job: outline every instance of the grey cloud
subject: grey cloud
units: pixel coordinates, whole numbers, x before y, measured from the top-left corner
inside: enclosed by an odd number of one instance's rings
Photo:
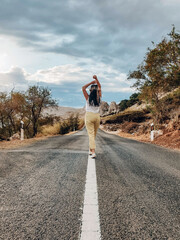
[[[109,63],[122,70],[127,71],[134,61],[134,67],[143,57],[145,51],[152,41],[159,41],[163,35],[167,34],[171,28],[171,24],[175,24],[176,27],[180,29],[179,17],[180,3],[173,4],[169,0],[169,5],[165,5],[162,0],[149,0],[145,1],[141,0],[116,0],[112,2],[108,0],[101,0],[75,1],[77,0],[61,1],[55,0],[51,1],[47,0],[39,1],[29,0],[25,1],[17,0],[11,1],[1,0],[0,17],[0,33],[10,35],[16,36],[21,46],[30,47],[37,51],[65,54],[79,58],[93,58],[97,61],[101,61],[105,63]],[[67,34],[75,35],[75,40],[71,42],[65,42],[60,45],[58,42],[53,45],[42,45],[47,40],[44,33],[48,33],[57,38]]]
[[[64,70],[61,66],[51,69],[46,70],[43,69],[32,75],[24,70],[18,67],[11,68],[9,72],[0,73],[0,91],[10,91],[14,88],[15,91],[26,91],[29,85],[34,85],[45,86],[52,90],[52,94],[55,99],[60,99],[59,104],[66,106],[83,106],[85,100],[81,89],[83,84],[84,85],[92,80],[92,75],[89,71],[88,75],[85,69],[81,69],[78,71],[72,71],[70,64],[67,69]],[[123,96],[131,94],[131,90],[123,92],[123,89],[129,88],[128,83],[123,81],[124,78],[122,76],[122,82],[119,77],[120,73],[110,68],[109,71],[104,66],[104,71],[102,76],[98,77],[100,81],[102,86],[103,98],[106,101],[113,100],[119,102],[123,97]],[[62,73],[66,73],[63,77],[64,81],[61,83],[55,82],[57,81],[46,82],[46,79],[43,78],[43,74],[49,78],[53,77],[50,74],[53,70],[54,78],[59,77],[56,73],[60,72]],[[111,89],[110,92],[106,92],[110,86]],[[86,65],[87,69],[91,65]],[[119,88],[119,92],[113,90],[118,90]],[[104,65],[100,67],[102,69]],[[68,77],[65,76],[68,73]],[[78,68],[79,65],[75,66]],[[94,67],[92,64],[92,68]],[[40,75],[37,74],[40,73]]]
[[[26,83],[25,76],[25,74],[21,68],[17,67],[13,67],[9,72],[0,73],[0,78],[3,79],[4,82],[9,83],[16,82],[18,84],[22,84]]]
[[[0,91],[10,91],[14,88],[19,90],[23,90],[27,87],[28,81],[26,79],[26,75],[22,68],[17,67],[13,67],[9,72],[0,73]]]

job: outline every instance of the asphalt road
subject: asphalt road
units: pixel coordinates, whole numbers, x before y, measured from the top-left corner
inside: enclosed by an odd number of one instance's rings
[[[80,237],[83,204],[88,156],[88,139],[86,130],[84,129],[72,135],[53,137],[24,148],[13,150],[0,150],[0,218],[1,224],[0,235],[0,239],[7,240],[42,240],[76,240]],[[141,239],[180,240],[180,152],[169,150],[154,145],[143,143],[113,135],[111,135],[99,130],[97,137],[97,149],[96,168],[98,196],[101,236],[103,240],[116,239]]]

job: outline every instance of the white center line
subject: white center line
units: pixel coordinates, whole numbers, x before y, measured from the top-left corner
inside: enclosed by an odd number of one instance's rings
[[[95,159],[94,159],[89,156],[88,159],[88,163],[86,177],[85,191],[84,200],[83,214],[82,218],[82,222],[81,235],[80,240],[100,240],[101,238],[100,225],[99,217],[98,200],[97,185],[96,174]]]

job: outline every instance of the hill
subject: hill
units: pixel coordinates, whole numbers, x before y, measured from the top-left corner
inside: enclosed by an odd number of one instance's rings
[[[65,119],[69,117],[73,114],[75,114],[73,115],[79,114],[79,116],[80,118],[84,116],[85,112],[85,108],[75,108],[71,107],[57,106],[58,107],[54,106],[56,107],[49,107],[43,110],[43,116],[49,115],[53,115]]]
[[[163,113],[161,118],[159,122],[156,122],[156,117],[153,111],[152,105],[142,102],[142,104],[137,103],[126,109],[120,112],[116,111],[116,113],[107,115],[104,113],[104,116],[101,117],[101,128],[106,131],[119,135],[119,136],[131,138],[142,141],[150,142],[151,123],[154,123],[155,137],[153,143],[158,144],[162,146],[168,147],[176,149],[180,149],[180,89],[175,89],[177,90],[163,96],[160,101],[163,108]]]

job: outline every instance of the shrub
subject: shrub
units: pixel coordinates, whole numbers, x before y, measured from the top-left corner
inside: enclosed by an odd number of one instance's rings
[[[124,122],[121,127],[123,132],[129,133],[133,133],[138,129],[139,125],[138,123],[132,122]]]
[[[60,128],[59,133],[61,134],[65,134],[71,131],[75,131],[79,129],[84,125],[84,120],[81,119],[80,121],[79,116],[77,113],[74,117],[73,113],[69,118],[65,120],[60,124]]]
[[[46,136],[49,135],[55,135],[59,134],[60,124],[61,123],[56,123],[53,125],[46,125],[42,126],[41,131],[42,134]]]
[[[69,123],[68,121],[64,121],[60,126],[59,134],[60,133],[61,134],[65,134],[69,132],[70,132],[70,131],[72,127]]]
[[[145,111],[131,111],[133,112],[121,113],[113,116],[113,117],[106,120],[105,123],[122,123],[126,121],[131,122],[131,121],[139,123],[145,121],[148,117],[146,116],[147,112]]]

